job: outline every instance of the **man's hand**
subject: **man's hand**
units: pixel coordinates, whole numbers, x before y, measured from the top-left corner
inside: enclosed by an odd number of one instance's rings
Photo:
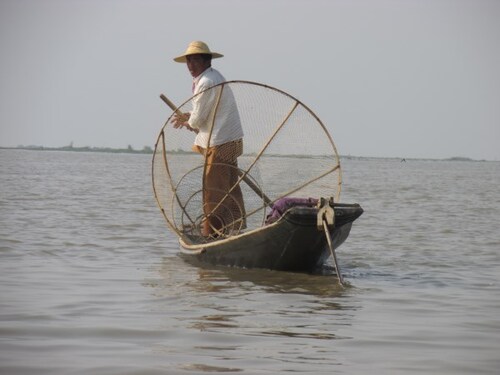
[[[171,121],[172,125],[173,123],[174,128],[180,128],[178,127],[188,126],[187,121],[189,120],[190,114],[188,113],[183,113],[179,115],[176,113]]]
[[[197,133],[197,130],[191,127],[188,123],[188,121],[190,117],[190,113],[182,113],[181,115],[175,114],[171,122],[172,123],[174,128],[180,128],[184,127],[191,131],[193,131]]]

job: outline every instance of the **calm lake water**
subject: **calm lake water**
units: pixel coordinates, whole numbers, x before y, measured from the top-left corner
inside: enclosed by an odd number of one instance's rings
[[[334,276],[223,268],[197,268],[179,259],[177,239],[168,231],[152,194],[150,155],[0,150],[0,374],[201,374],[205,373],[272,374],[283,372],[298,374],[498,374],[500,370],[500,162],[475,162],[368,160],[343,160],[344,178],[342,202],[361,204],[366,211],[354,225],[349,239],[336,251],[348,288],[340,289]]]

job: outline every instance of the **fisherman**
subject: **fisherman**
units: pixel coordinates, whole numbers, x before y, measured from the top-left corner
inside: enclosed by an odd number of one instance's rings
[[[239,179],[237,158],[243,153],[243,132],[238,111],[234,97],[229,87],[220,87],[210,90],[206,89],[226,81],[224,77],[211,66],[212,59],[223,57],[220,53],[212,52],[204,42],[198,41],[192,41],[183,54],[174,58],[174,62],[185,63],[193,79],[192,91],[194,98],[192,111],[181,115],[175,115],[172,121],[174,128],[184,127],[196,133],[193,147],[193,151],[198,152],[206,158],[203,186],[203,206],[204,218],[201,229],[202,235],[206,237],[217,237],[223,234],[228,234],[231,229],[237,231],[246,227],[245,218],[245,210],[241,188],[237,183]]]

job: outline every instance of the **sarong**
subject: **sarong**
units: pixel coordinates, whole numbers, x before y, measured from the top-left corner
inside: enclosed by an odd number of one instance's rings
[[[203,180],[203,206],[204,218],[201,229],[204,236],[217,236],[246,228],[246,216],[243,197],[241,188],[238,183],[239,177],[239,171],[237,159],[243,152],[243,143],[241,139],[205,149],[199,146],[193,146],[193,150],[205,156],[206,157]]]

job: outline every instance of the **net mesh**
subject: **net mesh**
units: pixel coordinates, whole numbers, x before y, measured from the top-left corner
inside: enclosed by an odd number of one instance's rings
[[[154,193],[159,206],[170,227],[181,237],[206,241],[223,238],[263,226],[267,215],[274,202],[283,197],[309,197],[332,196],[338,202],[341,185],[341,171],[338,153],[330,135],[323,124],[310,109],[293,97],[277,89],[257,83],[242,81],[229,81],[211,88],[191,98],[179,107],[178,112],[187,113],[200,109],[199,102],[205,103],[205,111],[202,115],[206,135],[196,134],[186,128],[175,128],[172,123],[174,111],[161,130],[156,143],[152,167]],[[240,123],[243,137],[236,132],[232,141],[219,145],[218,141],[233,123]],[[203,139],[202,147],[193,147],[194,138]]]

